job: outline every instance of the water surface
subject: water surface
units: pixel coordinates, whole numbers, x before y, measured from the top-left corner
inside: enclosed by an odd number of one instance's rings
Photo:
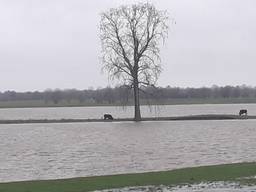
[[[234,120],[232,121],[196,121],[162,122],[149,122],[135,123],[131,122],[113,123],[88,123],[44,124],[4,125],[0,125],[0,182],[24,180],[65,178],[96,175],[105,175],[112,174],[167,170],[192,166],[252,161],[256,160],[255,152],[256,150],[256,120]]]

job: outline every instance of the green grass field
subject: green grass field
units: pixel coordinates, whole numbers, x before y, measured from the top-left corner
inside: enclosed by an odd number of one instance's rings
[[[81,192],[105,189],[118,188],[132,186],[161,185],[171,185],[190,184],[202,182],[221,181],[225,181],[238,182],[242,184],[256,185],[256,178],[247,178],[252,176],[256,176],[256,163],[240,163],[238,164],[232,164],[209,166],[190,168],[181,169],[169,171],[159,172],[144,173],[132,174],[128,174],[109,176],[88,177],[82,178],[65,179],[61,180],[37,181],[16,182],[12,183],[4,183],[0,184],[0,191],[3,192]]]

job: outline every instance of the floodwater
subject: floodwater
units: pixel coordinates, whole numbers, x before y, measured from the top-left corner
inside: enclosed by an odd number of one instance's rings
[[[222,121],[193,121],[163,122],[145,122],[137,123],[131,122],[113,123],[109,122],[103,123],[86,123],[40,124],[6,125],[0,125],[0,182],[43,179],[51,179],[113,174],[168,170],[186,167],[204,165],[254,161],[256,160],[256,120],[224,120]]]
[[[121,107],[71,107],[49,108],[28,108],[0,109],[0,120],[34,119],[86,119],[88,118],[93,119],[97,119],[102,118],[104,113],[108,113],[112,114],[116,118],[122,118],[133,117],[134,109],[130,106],[125,108]],[[151,107],[145,106],[141,106],[141,112],[143,117],[150,117],[183,116],[190,115],[213,114],[238,114],[240,109],[247,109],[249,115],[256,115],[256,104],[206,104],[202,105],[174,105],[152,106]]]

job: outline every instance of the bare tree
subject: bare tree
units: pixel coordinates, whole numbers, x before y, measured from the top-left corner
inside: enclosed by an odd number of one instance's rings
[[[139,89],[141,85],[155,85],[161,71],[160,60],[160,51],[159,47],[160,41],[164,41],[168,34],[168,27],[167,23],[168,17],[166,11],[157,10],[154,5],[146,3],[144,4],[138,4],[123,6],[110,10],[101,14],[100,31],[100,36],[102,44],[102,55],[104,67],[103,67],[109,74],[111,78],[121,80],[125,85],[129,85],[133,90],[134,96],[135,114],[134,121],[141,121],[139,94]]]

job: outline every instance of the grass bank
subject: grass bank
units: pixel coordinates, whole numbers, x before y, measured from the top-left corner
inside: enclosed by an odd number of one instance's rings
[[[236,115],[216,114],[210,114],[208,115],[195,115],[187,116],[167,117],[152,117],[142,118],[141,122],[142,121],[184,121],[188,120],[192,121],[193,120],[233,120],[252,119],[256,119],[256,116],[242,116]],[[80,123],[85,122],[83,123],[90,122],[103,122],[101,123],[108,122],[121,122],[134,121],[134,119],[132,118],[118,118],[113,120],[95,119],[37,119],[17,120],[0,120],[0,124],[22,124],[51,123]]]
[[[256,175],[256,163],[240,163],[238,164],[230,164],[189,168],[160,172],[141,173],[135,174],[128,174],[108,176],[89,177],[57,180],[41,181],[30,181],[22,182],[4,183],[0,184],[0,191],[3,192],[81,192],[105,189],[118,188],[133,186],[160,185],[162,184],[167,185],[177,185],[189,183],[190,184],[202,182],[221,181],[230,181],[239,182],[243,184],[247,184],[256,185],[256,178],[247,178]]]

